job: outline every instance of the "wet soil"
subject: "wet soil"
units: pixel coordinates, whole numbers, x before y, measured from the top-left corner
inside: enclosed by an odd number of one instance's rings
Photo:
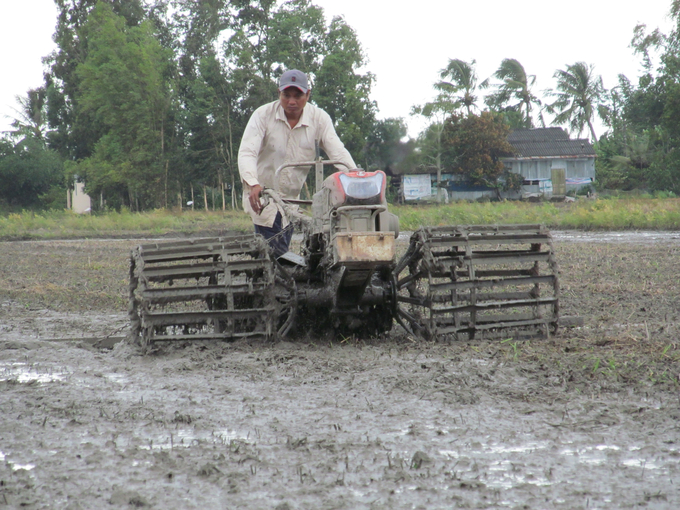
[[[421,342],[396,329],[388,336],[374,339],[313,334],[283,342],[198,343],[162,346],[146,356],[123,342],[108,350],[94,347],[92,339],[126,334],[127,252],[140,241],[104,240],[0,243],[0,508],[177,508],[328,509],[487,508],[680,508],[680,235],[643,240],[558,235],[555,244],[561,271],[562,313],[584,317],[584,327],[561,330],[552,339],[526,341]]]

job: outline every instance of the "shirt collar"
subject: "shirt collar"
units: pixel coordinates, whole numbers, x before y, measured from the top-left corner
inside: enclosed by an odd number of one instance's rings
[[[281,104],[280,100],[277,100],[276,115],[277,120],[280,120],[287,123],[288,122],[283,108]],[[309,109],[306,105],[302,113],[301,117],[299,121],[295,127],[302,126],[308,126]]]

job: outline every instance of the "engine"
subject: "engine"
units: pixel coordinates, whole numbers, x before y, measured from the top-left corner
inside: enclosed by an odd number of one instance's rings
[[[315,232],[333,235],[338,233],[361,232],[393,232],[395,239],[399,233],[399,222],[397,217],[387,211],[387,204],[385,193],[387,179],[383,171],[366,172],[361,170],[356,170],[349,172],[337,172],[326,178],[321,191],[315,194],[312,208]]]

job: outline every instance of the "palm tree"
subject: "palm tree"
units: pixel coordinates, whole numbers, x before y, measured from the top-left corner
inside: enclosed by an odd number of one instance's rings
[[[535,84],[536,76],[527,74],[520,62],[515,59],[504,59],[498,69],[493,76],[502,82],[496,86],[496,91],[486,97],[486,102],[492,109],[518,112],[521,116],[524,127],[531,128],[533,124],[531,113],[533,105],[541,106],[541,102],[529,89]],[[481,86],[486,88],[489,84],[486,79]]]
[[[435,89],[448,96],[458,105],[464,106],[469,116],[478,98],[474,94],[477,88],[477,76],[474,67],[477,61],[473,60],[469,63],[458,59],[449,59],[448,65],[440,71],[441,81],[435,84]],[[449,81],[443,81],[448,78]]]
[[[553,75],[557,82],[557,91],[550,91],[549,95],[558,98],[551,104],[546,106],[546,110],[556,114],[554,122],[558,124],[568,124],[571,129],[581,134],[587,125],[590,131],[593,141],[598,142],[593,126],[595,111],[604,96],[604,89],[601,76],[594,76],[594,66],[580,61],[572,65],[568,65],[566,70],[557,70]]]
[[[30,137],[40,141],[44,142],[44,132],[47,126],[46,111],[46,90],[43,86],[36,89],[30,89],[25,97],[20,96],[16,96],[16,101],[19,108],[13,108],[17,116],[12,119],[11,125],[14,129],[8,132],[13,136],[25,138]]]
[[[442,168],[442,157],[444,153],[444,147],[442,143],[443,132],[446,118],[453,114],[455,109],[455,104],[443,98],[441,93],[435,100],[424,105],[412,106],[411,115],[422,115],[430,120],[430,125],[420,134],[418,142],[418,146],[427,165],[436,168],[437,174],[437,200],[441,201],[441,194],[439,186],[441,182]]]

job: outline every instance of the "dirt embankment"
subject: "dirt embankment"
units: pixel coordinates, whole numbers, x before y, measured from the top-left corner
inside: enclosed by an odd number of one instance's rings
[[[585,317],[584,328],[564,330],[550,340],[526,342],[421,343],[398,331],[382,339],[307,337],[271,345],[263,342],[226,344],[207,343],[166,346],[145,357],[123,343],[112,350],[94,349],[89,342],[45,342],[43,338],[121,336],[127,326],[127,252],[137,241],[105,241],[0,243],[0,508],[253,508],[257,509],[366,508],[679,508],[680,502],[680,400],[678,396],[680,300],[680,242],[671,239],[650,243],[556,241],[561,271],[562,313]]]

